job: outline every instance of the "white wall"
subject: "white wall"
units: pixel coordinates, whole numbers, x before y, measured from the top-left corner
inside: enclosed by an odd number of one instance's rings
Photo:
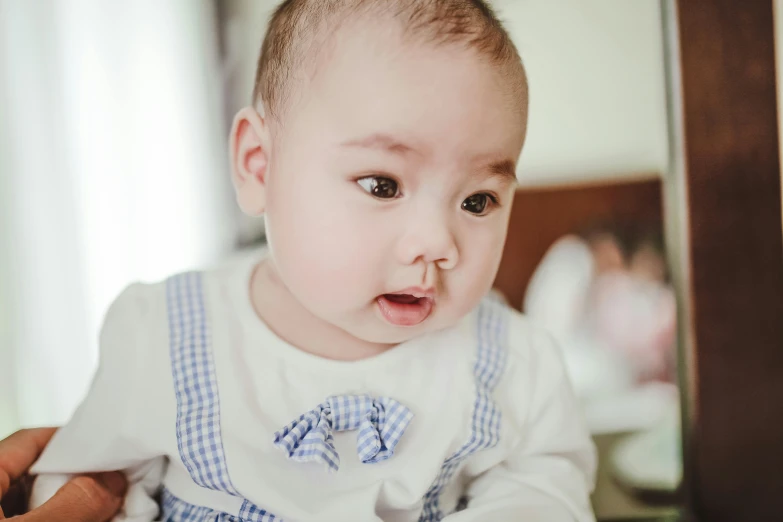
[[[529,138],[520,163],[520,178],[523,184],[535,184],[576,181],[665,172],[668,160],[662,32],[658,0],[494,0],[494,4],[514,39],[528,69],[531,95]],[[226,48],[230,58],[228,91],[233,97],[235,105],[249,102],[257,56],[266,20],[277,0],[231,0],[222,2],[228,26]]]
[[[636,173],[664,173],[667,167],[668,155],[662,29],[658,0],[495,0],[495,5],[515,41],[529,74],[530,98],[529,138],[520,163],[520,178],[523,183],[534,184],[624,176]]]

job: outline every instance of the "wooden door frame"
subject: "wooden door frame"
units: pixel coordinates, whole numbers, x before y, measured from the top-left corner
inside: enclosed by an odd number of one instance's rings
[[[777,521],[783,517],[783,235],[781,224],[781,193],[773,9],[773,0],[663,0],[670,98],[672,169],[665,181],[667,230],[682,313],[680,338],[683,351],[684,426],[685,492],[688,512],[693,519],[706,522]]]

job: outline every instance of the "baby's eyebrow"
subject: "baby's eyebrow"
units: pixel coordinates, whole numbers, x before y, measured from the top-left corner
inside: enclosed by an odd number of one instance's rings
[[[481,173],[484,176],[491,178],[500,178],[502,183],[516,184],[517,182],[515,161],[508,159],[490,163]]]
[[[390,135],[381,133],[376,133],[365,137],[354,140],[350,140],[342,143],[340,146],[352,148],[364,148],[384,150],[399,155],[406,155],[417,152],[412,146],[406,144]]]
[[[422,154],[418,150],[391,135],[383,133],[376,133],[357,139],[345,141],[340,144],[342,147],[353,148],[362,148],[380,150],[403,156],[411,154]],[[517,182],[515,161],[506,158],[505,160],[493,161],[482,167],[479,175],[488,178],[500,178],[501,183],[510,184],[516,184]]]

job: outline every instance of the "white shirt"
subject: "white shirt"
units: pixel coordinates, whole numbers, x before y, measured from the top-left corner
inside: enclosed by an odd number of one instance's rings
[[[414,339],[377,356],[354,362],[332,361],[307,354],[278,338],[255,314],[249,296],[250,273],[257,259],[233,262],[200,275],[203,310],[190,309],[205,326],[197,332],[209,346],[214,365],[218,437],[222,437],[220,453],[236,495],[196,485],[184,464],[178,443],[178,410],[181,414],[186,395],[175,393],[172,330],[166,283],[131,286],[120,295],[109,310],[100,336],[101,362],[89,394],[66,426],[59,430],[32,471],[43,474],[36,483],[33,504],[43,503],[71,473],[125,469],[132,483],[120,520],[147,521],[157,517],[157,505],[150,498],[162,486],[179,501],[238,516],[249,502],[285,521],[418,521],[426,495],[449,458],[475,436],[476,407],[481,386],[477,379],[479,324],[478,310],[464,318],[456,327]],[[523,520],[528,521],[594,521],[589,501],[596,464],[595,451],[574,398],[558,350],[551,339],[510,308],[494,305],[503,317],[502,343],[505,353],[488,400],[500,412],[496,445],[472,453],[460,462],[439,494],[439,507],[448,522]],[[414,415],[390,459],[378,463],[364,464],[357,458],[356,431],[334,432],[334,445],[340,457],[339,471],[331,473],[312,463],[295,462],[273,445],[273,434],[333,395],[389,397],[408,407]],[[470,499],[467,509],[451,514],[464,494]]]

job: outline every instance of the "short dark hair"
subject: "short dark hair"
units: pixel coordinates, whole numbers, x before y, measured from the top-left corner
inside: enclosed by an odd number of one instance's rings
[[[262,102],[268,115],[280,116],[293,73],[304,64],[308,54],[315,48],[320,48],[323,42],[313,42],[314,35],[325,40],[329,33],[323,28],[334,28],[349,17],[361,15],[390,16],[401,21],[405,32],[435,44],[461,43],[497,64],[504,66],[520,91],[525,105],[527,97],[527,80],[518,52],[507,32],[491,7],[483,0],[286,0],[277,7],[271,17],[258,62],[253,93],[253,103]]]

